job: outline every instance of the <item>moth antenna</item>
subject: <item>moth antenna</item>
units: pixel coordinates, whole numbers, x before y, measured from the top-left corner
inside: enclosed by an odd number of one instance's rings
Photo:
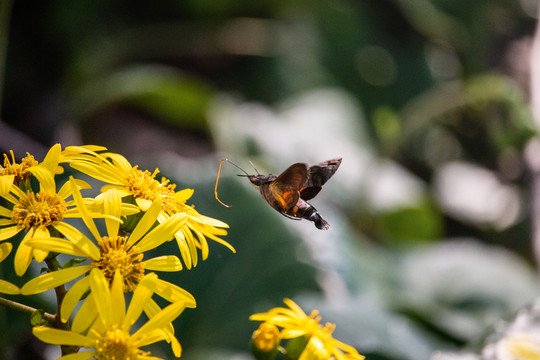
[[[228,159],[224,159],[220,162],[226,161],[239,169],[246,175],[244,176],[249,176],[249,174],[243,169],[239,166]],[[242,174],[241,176],[243,176]],[[221,166],[221,163],[220,164]]]
[[[228,159],[222,159],[220,162],[218,170],[218,172],[215,185],[215,197],[218,202],[224,206],[228,208],[232,207],[231,206],[224,203],[219,199],[217,190],[222,164],[224,161],[228,161]]]
[[[257,175],[261,175],[258,171],[256,167],[254,165],[250,159],[249,162],[254,169],[256,171]]]

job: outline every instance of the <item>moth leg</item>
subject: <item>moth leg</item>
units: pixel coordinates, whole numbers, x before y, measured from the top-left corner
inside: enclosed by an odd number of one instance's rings
[[[290,219],[296,220],[298,221],[303,219],[295,217],[294,217],[288,214],[280,212],[280,214],[281,214],[286,217]]]

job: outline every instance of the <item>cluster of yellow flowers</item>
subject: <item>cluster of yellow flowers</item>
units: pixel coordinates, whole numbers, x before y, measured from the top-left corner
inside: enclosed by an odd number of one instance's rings
[[[68,147],[63,150],[58,143],[50,149],[43,162],[39,163],[30,154],[17,165],[13,155],[4,157],[4,166],[0,168],[0,241],[15,239],[20,232],[24,234],[18,245],[14,259],[15,272],[20,276],[26,272],[33,259],[47,264],[49,272],[30,280],[20,288],[3,280],[0,281],[0,293],[31,295],[55,288],[60,306],[51,327],[35,327],[33,332],[40,340],[53,344],[64,345],[65,358],[74,359],[143,359],[145,355],[138,347],[163,340],[169,342],[175,355],[181,356],[181,346],[174,336],[174,329],[170,323],[186,308],[196,307],[195,298],[184,289],[160,279],[153,271],[180,271],[183,267],[178,256],[166,255],[144,260],[144,253],[175,238],[185,267],[197,266],[198,250],[206,260],[209,250],[207,239],[217,241],[234,251],[233,247],[219,237],[226,234],[227,224],[200,214],[186,202],[194,192],[188,189],[175,192],[175,186],[165,179],[159,181],[155,178],[158,172],[142,171],[132,165],[121,155],[108,152],[106,148],[96,146]],[[91,188],[85,181],[71,177],[57,192],[56,175],[63,172],[62,164],[68,164],[74,169],[105,183],[101,194],[94,198],[82,198],[81,190]],[[150,320],[131,335],[130,328],[144,311]],[[11,242],[1,242],[0,247],[0,260],[4,260],[10,253],[13,246]],[[90,236],[67,222],[68,218],[81,218]],[[171,304],[162,310],[152,298],[153,293],[165,299]],[[60,265],[57,259],[58,254],[72,255],[77,260]],[[106,234],[100,233],[95,219],[104,219]],[[134,293],[127,309],[123,295],[128,292]],[[94,350],[73,356],[78,346]],[[82,299],[82,305],[73,317],[74,309]],[[64,285],[72,280],[74,284],[66,291]],[[72,317],[72,326],[66,325]]]
[[[116,360],[157,359],[139,348],[160,341],[168,341],[175,356],[181,357],[182,348],[175,336],[172,322],[187,308],[194,308],[197,302],[190,293],[174,284],[160,279],[153,271],[173,272],[197,266],[199,255],[204,261],[209,255],[208,238],[235,252],[234,248],[220,237],[227,234],[228,225],[221,221],[199,214],[194,207],[186,203],[193,193],[191,189],[176,191],[174,185],[164,178],[157,180],[158,171],[143,171],[130,164],[127,159],[100,146],[73,146],[63,149],[57,144],[50,149],[41,163],[29,154],[17,164],[12,152],[10,157],[4,153],[4,162],[0,169],[0,262],[7,258],[15,245],[14,268],[17,275],[23,276],[33,261],[46,264],[48,271],[26,282],[21,288],[4,280],[0,280],[0,293],[30,295],[55,289],[58,309],[55,315],[45,314],[32,319],[34,336],[47,343],[61,345],[63,360],[104,359]],[[252,319],[265,321],[266,327],[259,328],[255,343],[264,350],[276,349],[275,339],[307,336],[301,359],[363,359],[353,348],[331,338],[333,326],[320,327],[315,316],[307,317],[297,305],[286,299],[292,313],[275,309],[266,314],[254,314]],[[104,183],[100,194],[93,198],[83,198],[81,191],[91,188],[85,181],[71,176],[58,188],[57,181],[68,164],[77,173],[82,173]],[[180,256],[166,255],[145,259],[146,253],[173,239],[178,246]],[[131,328],[144,311],[147,321],[136,330]],[[155,294],[170,303],[162,309],[153,298]],[[63,264],[59,263],[58,255],[72,256]],[[131,293],[129,304],[126,303],[125,293]],[[280,333],[275,326],[284,327]],[[71,218],[77,218],[76,226]],[[0,304],[8,300],[0,298]]]
[[[334,324],[326,323],[324,327],[319,324],[321,318],[316,309],[308,316],[295,302],[289,299],[283,299],[288,308],[280,307],[274,308],[265,313],[254,314],[249,319],[263,322],[253,334],[251,342],[252,353],[259,360],[267,360],[274,359],[278,353],[284,353],[287,359],[310,360],[326,360],[330,359],[345,360],[363,360],[364,356],[360,355],[354,348],[333,338],[332,334],[335,328]],[[281,339],[288,340],[286,348],[281,347]]]

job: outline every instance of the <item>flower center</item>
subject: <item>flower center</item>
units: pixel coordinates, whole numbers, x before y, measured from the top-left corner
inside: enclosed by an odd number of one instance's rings
[[[107,331],[96,340],[95,349],[95,358],[98,360],[135,360],[141,356],[147,356],[151,353],[141,351],[130,338],[130,334],[113,326],[113,329]]]
[[[67,210],[67,206],[64,200],[56,193],[52,194],[42,192],[35,194],[29,191],[26,197],[19,200],[19,202],[14,206],[13,211],[12,220],[27,229],[41,227],[47,227],[51,225],[56,221],[62,221]]]
[[[133,291],[144,275],[144,266],[141,262],[143,258],[143,254],[137,253],[133,247],[129,248],[127,244],[127,237],[105,237],[100,240],[101,252],[100,260],[93,262],[91,266],[102,270],[111,286],[116,270],[119,270],[124,282],[123,287],[125,292]]]
[[[128,179],[128,188],[132,193],[134,197],[145,199],[152,201],[161,195],[162,199],[162,206],[164,211],[175,213],[176,207],[175,191],[176,185],[171,183],[167,178],[162,178],[161,182],[157,181],[155,178],[159,171],[157,168],[152,174],[148,171],[141,171],[136,166],[131,169]]]
[[[19,183],[28,179],[31,175],[31,173],[25,170],[29,168],[38,165],[38,163],[33,156],[28,153],[26,157],[22,159],[20,164],[16,163],[13,151],[10,151],[11,157],[11,162],[7,154],[4,154],[4,162],[3,166],[4,167],[0,166],[0,175],[15,175],[15,183]]]

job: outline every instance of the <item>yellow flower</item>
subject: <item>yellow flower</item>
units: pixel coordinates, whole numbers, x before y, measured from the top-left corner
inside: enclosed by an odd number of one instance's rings
[[[4,280],[0,280],[0,293],[9,294],[13,295],[16,294],[20,294],[20,289],[15,285],[8,282]],[[10,243],[1,243],[0,246],[0,262],[2,262],[10,253],[12,249],[12,244]]]
[[[113,188],[118,190],[125,197],[132,196],[142,211],[146,211],[154,200],[160,199],[162,206],[158,219],[161,224],[176,214],[184,214],[186,218],[185,225],[175,233],[175,238],[187,269],[197,265],[198,261],[197,248],[201,250],[203,261],[208,257],[209,250],[207,237],[227,247],[235,253],[234,247],[219,237],[227,234],[228,225],[218,220],[199,214],[193,207],[185,203],[192,195],[194,190],[190,189],[175,191],[176,185],[163,177],[160,182],[155,178],[159,172],[157,169],[153,172],[139,170],[137,166],[132,166],[123,156],[113,153],[103,153],[99,154],[86,148],[68,147],[65,151],[69,152],[64,155],[63,161],[69,162],[72,167],[92,177],[109,184],[102,189],[106,190]]]
[[[32,154],[27,153],[27,156],[23,158],[19,164],[16,162],[13,151],[10,151],[11,158],[5,153],[3,165],[0,165],[0,195],[8,194],[13,183],[21,188],[25,188],[29,186],[28,181],[32,174],[30,170],[35,167],[39,166],[47,168],[54,174],[58,174],[63,172],[63,168],[58,166],[59,162],[64,162],[73,153],[69,151],[65,151],[61,153],[61,144],[55,144],[49,151],[42,163],[38,163]],[[80,147],[80,149],[95,151],[100,151],[106,148],[89,145],[91,146]]]
[[[119,272],[121,277],[124,291],[129,292],[134,290],[143,277],[145,270],[178,271],[183,268],[177,256],[162,256],[143,261],[143,253],[155,248],[172,238],[175,232],[185,224],[186,214],[176,214],[157,226],[153,227],[160,211],[160,201],[155,201],[146,212],[129,237],[119,235],[119,222],[105,218],[108,236],[101,236],[80,195],[75,181],[72,177],[70,181],[73,191],[74,200],[81,211],[82,218],[98,245],[80,232],[64,234],[67,238],[37,238],[28,241],[29,246],[38,249],[47,249],[54,252],[66,254],[89,260],[89,264],[75,266],[51,272],[30,280],[20,289],[23,295],[36,294],[57,287],[82,276],[93,269],[98,269],[112,285],[114,273]],[[67,322],[74,308],[90,286],[88,277],[82,277],[68,291],[61,305],[61,321]],[[182,301],[188,307],[195,307],[195,300],[192,295],[174,284],[158,279],[155,293],[172,303]],[[119,217],[121,210],[121,195],[115,190],[106,191],[103,201],[107,203],[104,207],[112,217]],[[95,295],[88,297],[80,309],[96,313],[91,301],[95,301]],[[85,322],[83,317],[77,317],[73,324],[73,329],[85,328],[90,324]]]
[[[21,160],[20,165],[16,162],[13,151],[10,151],[11,157],[11,161],[6,153],[4,156],[4,162],[2,167],[0,164],[0,195],[8,193],[12,184],[20,184],[27,181],[32,174],[27,170],[38,165],[38,163],[31,154],[27,153],[27,156]]]
[[[181,357],[181,347],[170,327],[171,322],[181,314],[185,307],[184,302],[175,302],[156,313],[153,317],[135,331],[131,329],[144,310],[147,303],[158,286],[157,276],[153,273],[145,276],[137,286],[127,309],[124,297],[122,276],[116,271],[111,287],[103,274],[94,268],[88,277],[95,304],[97,315],[96,320],[87,332],[81,333],[73,330],[69,331],[45,327],[33,327],[33,334],[42,341],[50,344],[78,346],[92,351],[62,356],[59,360],[108,359],[140,360],[145,359],[159,359],[150,356],[150,353],[140,349],[141,347],[164,340],[170,343],[176,357]]]
[[[498,342],[496,347],[498,358],[506,358],[514,360],[540,360],[540,343],[538,333],[532,332],[528,333],[524,332],[522,333],[517,333],[504,337]]]
[[[250,320],[269,322],[283,329],[280,336],[285,339],[293,338],[304,335],[310,336],[317,331],[320,330],[319,322],[321,318],[317,310],[313,310],[309,316],[293,301],[285,297],[284,302],[289,308],[278,307],[272,309],[265,313],[254,314],[250,316]]]
[[[351,346],[343,343],[333,338],[332,334],[335,328],[335,325],[328,323],[323,327],[319,324],[320,317],[315,309],[308,317],[305,313],[296,303],[289,299],[284,299],[284,303],[289,307],[287,308],[280,307],[274,308],[265,313],[254,314],[249,318],[252,320],[263,321],[268,324],[276,326],[281,328],[280,337],[283,339],[296,339],[303,337],[307,339],[307,344],[303,348],[299,360],[361,360],[365,357],[361,355]],[[302,340],[298,343],[303,345]]]
[[[361,355],[352,347],[337,340],[332,337],[332,334],[335,328],[334,324],[327,323],[325,327],[313,333],[309,339],[308,343],[300,356],[299,360],[328,360],[332,359],[343,360],[363,360],[365,357]]]
[[[25,190],[15,184],[10,185],[7,193],[0,194],[5,200],[0,207],[0,241],[7,240],[22,231],[26,233],[17,250],[14,262],[15,270],[18,275],[24,275],[33,257],[39,262],[44,260],[49,253],[48,249],[33,249],[28,245],[28,241],[34,238],[50,238],[52,229],[64,235],[71,234],[78,236],[79,231],[64,221],[64,219],[82,217],[79,209],[72,200],[67,200],[73,193],[72,188],[65,183],[57,193],[53,172],[57,168],[60,155],[60,146],[55,145],[48,153],[43,163],[38,166],[28,167],[23,174],[30,174],[38,180],[40,191],[35,193],[29,189]],[[75,183],[77,189],[90,188],[88,184],[78,179]],[[103,217],[98,213],[90,213],[95,217]],[[0,187],[5,187],[10,182],[5,182]],[[0,183],[4,177],[0,176]]]

